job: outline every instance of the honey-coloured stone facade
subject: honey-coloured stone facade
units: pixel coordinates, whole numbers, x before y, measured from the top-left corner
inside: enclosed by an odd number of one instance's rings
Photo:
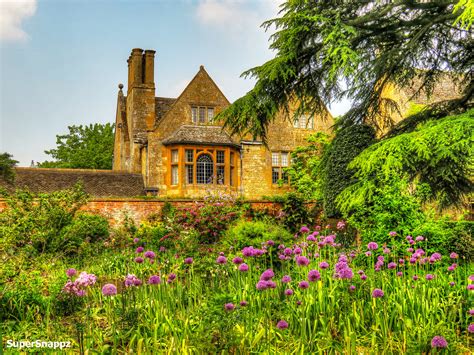
[[[252,199],[284,193],[290,189],[283,168],[291,163],[290,153],[298,146],[306,144],[305,138],[318,131],[329,132],[334,121],[328,110],[321,116],[304,116],[305,123],[295,124],[281,112],[269,127],[267,145],[250,137],[232,136],[213,118],[231,104],[202,66],[178,98],[155,97],[154,68],[154,51],[135,48],[128,59],[128,89],[125,97],[120,83],[117,101],[114,158],[113,170],[142,173],[146,192],[162,197],[185,198],[200,198],[212,191],[220,191]]]

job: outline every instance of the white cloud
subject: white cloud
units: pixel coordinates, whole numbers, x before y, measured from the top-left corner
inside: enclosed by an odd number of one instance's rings
[[[236,32],[254,30],[258,29],[262,22],[276,16],[281,0],[200,0],[196,9],[196,16],[199,22],[205,25],[213,26],[222,30]]]
[[[28,39],[28,35],[22,28],[22,21],[34,15],[37,8],[37,0],[0,0],[0,40],[13,41],[20,41]]]

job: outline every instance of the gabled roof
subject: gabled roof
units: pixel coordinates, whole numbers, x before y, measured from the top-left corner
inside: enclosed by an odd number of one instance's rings
[[[8,192],[12,192],[16,189],[27,189],[34,193],[45,193],[72,188],[77,182],[82,182],[85,192],[95,197],[134,197],[144,195],[144,184],[142,175],[133,173],[108,170],[66,169],[26,168],[15,168],[16,175],[14,184],[9,183],[0,178],[0,186],[6,188]]]
[[[230,105],[230,102],[218,86],[205,69],[203,65],[201,65],[199,71],[195,75],[177,98],[173,98],[155,97],[155,123],[154,128],[156,129],[161,121],[177,102],[179,102],[183,95],[185,94],[198,78],[199,74],[204,74],[209,81],[222,96],[224,98],[228,105]],[[161,107],[159,109],[158,105]],[[161,111],[159,114],[160,109]]]
[[[183,125],[178,129],[169,137],[163,141],[163,145],[180,144],[190,144],[213,145],[227,146],[240,147],[238,143],[234,142],[230,136],[219,126],[210,126],[188,125]]]
[[[162,118],[170,109],[176,100],[176,98],[155,97],[155,116],[156,114],[155,124],[162,119]]]

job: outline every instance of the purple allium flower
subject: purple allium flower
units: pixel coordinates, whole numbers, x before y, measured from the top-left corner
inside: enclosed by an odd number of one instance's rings
[[[424,237],[422,236],[418,236],[414,239],[417,241],[423,241],[424,239]]]
[[[339,221],[336,226],[337,231],[338,230],[341,230],[345,228],[346,224],[344,221]]]
[[[450,254],[450,258],[453,259],[455,259],[459,257],[457,253],[453,252]]]
[[[474,315],[474,309],[470,309],[468,313],[470,314],[468,315],[472,315],[470,316]]]
[[[221,256],[225,256],[225,254],[226,253],[222,252],[217,253]]]
[[[244,247],[242,250],[242,254],[246,257],[251,257],[255,255],[255,253],[254,248],[250,246],[251,247]]]
[[[428,279],[428,281],[433,279],[434,277],[435,276],[431,274],[427,274],[425,277],[427,281]]]
[[[301,254],[302,250],[300,247],[296,247],[295,249],[294,247],[293,253],[297,255]]]
[[[70,268],[66,270],[66,275],[71,278],[72,277],[77,274],[77,273],[76,269],[72,268]]]
[[[378,256],[377,259],[379,261],[384,262],[384,257],[382,256]]]
[[[267,286],[267,288],[271,288],[273,289],[277,287],[277,285],[274,281],[270,280],[269,281],[265,281]]]
[[[286,296],[290,296],[293,295],[293,290],[291,289],[286,289],[284,292]]]
[[[320,263],[319,266],[321,269],[325,269],[329,268],[329,264],[325,261],[324,261]]]
[[[368,251],[366,252],[365,253],[365,254],[367,257],[372,255],[373,254],[369,251]]]
[[[449,284],[450,286],[454,286],[455,284],[455,282],[450,282]]]
[[[81,289],[76,292],[76,296],[81,297],[82,297],[86,295],[86,291]]]
[[[393,231],[389,232],[389,234],[390,237],[394,237],[398,234],[397,233],[396,231]]]
[[[286,259],[285,255],[281,254],[278,255],[278,256],[280,260],[286,260]]]
[[[259,256],[263,255],[266,251],[261,249],[255,249],[254,252],[254,256]]]
[[[247,264],[243,263],[241,264],[240,264],[238,269],[240,270],[238,271],[245,272],[249,270],[249,266]]]
[[[474,290],[474,284],[468,284],[467,286],[467,290]]]
[[[154,259],[156,256],[154,252],[150,250],[149,250],[144,253],[144,257],[151,259]]]
[[[434,348],[447,348],[448,344],[445,338],[441,336],[434,336],[431,342],[431,347]]]
[[[300,230],[300,233],[308,233],[310,231],[308,227],[306,226],[302,226]]]
[[[94,274],[89,274],[86,272],[81,272],[75,282],[78,286],[83,287],[90,286],[95,284],[97,278],[96,277]]]
[[[357,274],[361,275],[365,273],[364,272],[363,270],[359,270],[358,269]]]
[[[349,288],[350,291],[355,291],[356,287],[355,285],[350,285]]]
[[[403,259],[399,259],[398,261],[400,265],[403,265],[405,262],[405,260]]]
[[[399,273],[398,271],[396,275],[399,277],[403,276],[403,272],[399,271]]]
[[[266,245],[270,246],[274,246],[275,244],[276,243],[272,240],[268,240],[266,243]]]
[[[391,252],[389,248],[384,248],[383,251],[384,254],[390,254],[390,252]]]
[[[112,296],[117,294],[117,289],[115,285],[111,284],[105,284],[102,288],[102,294],[105,296]]]
[[[142,283],[140,279],[139,279],[134,275],[129,273],[125,279],[125,283],[124,281],[125,287],[135,286],[139,286]]]
[[[193,263],[193,259],[192,257],[188,257],[184,259],[184,264],[185,264],[189,265]]]
[[[216,263],[221,264],[226,264],[227,262],[227,258],[224,256],[220,255],[216,260]]]
[[[300,266],[307,266],[309,264],[309,260],[304,256],[297,256],[296,259],[296,263]]]
[[[300,306],[302,303],[301,299],[300,301],[299,299],[296,303],[296,305]]]
[[[411,257],[409,260],[409,261],[411,264],[415,264],[416,262],[416,258],[415,257]]]
[[[308,273],[308,279],[311,283],[312,282],[320,280],[321,276],[318,270],[310,270]]]
[[[412,236],[411,235],[407,235],[409,236],[406,236],[406,240],[408,241],[412,240]]]
[[[315,242],[317,240],[313,234],[310,235],[305,239],[310,242]]]
[[[166,250],[167,249],[163,246],[162,245],[159,249],[160,252],[165,252]]]
[[[281,320],[277,323],[276,327],[279,329],[287,329],[288,327],[288,323],[286,321],[282,320]]]
[[[161,279],[160,276],[156,275],[151,275],[153,276],[150,276],[148,280],[148,284],[152,285],[159,284],[161,283]]]
[[[416,281],[420,278],[416,275],[415,275],[411,278],[415,281]]]
[[[409,247],[408,249],[407,247],[407,252],[411,253],[415,250],[413,248]]]
[[[373,298],[380,298],[384,296],[384,292],[380,289],[377,289],[377,288],[373,290],[372,295]]]
[[[224,306],[225,310],[228,311],[233,311],[235,309],[235,305],[232,303],[226,303]]]
[[[243,307],[247,306],[248,304],[248,302],[244,300],[240,301],[240,306]]]
[[[140,246],[140,247],[137,248],[135,252],[138,253],[142,253],[144,250],[144,248]]]
[[[138,238],[134,238],[133,240],[133,244],[134,242],[135,244],[139,242],[141,240]]]
[[[474,281],[474,275],[471,275],[467,278],[471,281]]]
[[[430,261],[434,262],[435,261],[441,260],[442,257],[440,253],[433,253],[430,258]]]
[[[171,283],[172,282],[176,279],[176,274],[174,273],[172,273],[168,275],[167,283]]]
[[[387,266],[388,269],[395,269],[397,267],[397,263],[393,262],[390,262]]]
[[[143,263],[144,259],[141,257],[137,257],[133,260],[137,263]]]
[[[367,246],[368,249],[370,250],[374,250],[378,249],[378,244],[374,242],[369,242]]]
[[[257,282],[256,286],[257,290],[264,290],[268,288],[267,283],[267,281],[261,280]]]
[[[327,244],[333,244],[335,239],[335,235],[329,235],[324,238],[324,243]]]
[[[360,276],[361,280],[366,280],[367,279],[367,275],[364,274]]]
[[[274,277],[274,273],[272,269],[267,269],[261,274],[260,279],[261,280],[267,281],[272,279]]]
[[[309,288],[309,283],[306,281],[301,281],[300,283],[299,281],[298,287],[302,289],[306,289]]]
[[[281,282],[284,283],[289,283],[291,281],[291,277],[288,275],[286,275],[282,277]]]
[[[287,255],[292,255],[293,251],[291,248],[285,248],[284,250],[284,254]]]

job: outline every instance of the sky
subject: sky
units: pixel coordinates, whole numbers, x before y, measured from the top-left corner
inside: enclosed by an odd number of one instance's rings
[[[126,88],[127,72],[127,60],[132,48],[152,49],[156,51],[155,64],[156,96],[177,97],[198,71],[200,65],[204,65],[207,71],[231,102],[242,96],[253,87],[254,80],[239,77],[243,71],[261,64],[275,56],[269,48],[269,35],[260,26],[262,22],[277,15],[281,0],[128,0],[0,0],[0,152],[7,152],[20,162],[18,166],[29,166],[32,160],[40,162],[51,158],[43,152],[56,146],[56,135],[68,133],[67,126],[84,124],[114,122],[118,84],[123,83]],[[336,103],[329,108],[334,117],[348,110],[348,103]]]

